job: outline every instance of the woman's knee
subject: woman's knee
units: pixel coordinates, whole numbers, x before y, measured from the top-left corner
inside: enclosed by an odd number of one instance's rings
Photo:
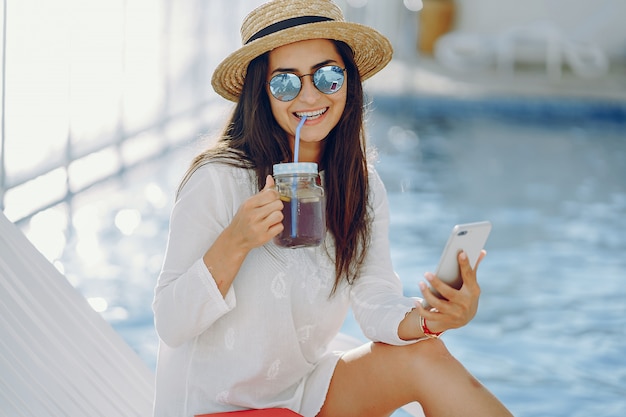
[[[393,361],[404,367],[411,368],[410,371],[423,371],[425,366],[432,366],[437,364],[441,364],[447,361],[456,361],[442,341],[437,339],[419,341],[413,344],[402,346],[398,346],[380,345],[381,348],[390,348],[388,354],[397,358]]]
[[[402,386],[411,401],[418,399],[428,390],[428,386],[434,384],[441,380],[445,380],[446,376],[455,373],[460,364],[452,355],[441,340],[426,340],[409,345],[401,346],[377,345],[373,346],[373,354],[380,348],[380,357],[386,371],[381,372],[385,379],[393,380],[397,384]]]

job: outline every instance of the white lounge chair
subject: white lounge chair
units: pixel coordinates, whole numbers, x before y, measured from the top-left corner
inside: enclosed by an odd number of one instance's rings
[[[16,226],[0,212],[0,415],[14,417],[147,417],[151,416],[154,391],[154,374],[140,358],[99,314],[92,309],[85,299],[47,259],[38,251]],[[332,348],[347,349],[360,342],[341,334]],[[413,403],[403,408],[412,416],[424,416],[418,403]]]
[[[85,416],[119,417],[150,416],[152,411],[154,376],[151,370],[99,314],[92,309],[85,299],[65,278],[2,213],[0,217],[0,415],[15,417],[54,416],[62,417]]]

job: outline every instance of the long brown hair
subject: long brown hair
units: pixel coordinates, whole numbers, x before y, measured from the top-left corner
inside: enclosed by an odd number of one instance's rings
[[[343,115],[327,137],[319,168],[325,171],[326,211],[327,228],[335,240],[335,268],[336,278],[332,293],[334,293],[342,280],[352,283],[357,279],[369,245],[371,230],[370,213],[368,207],[368,173],[365,152],[364,111],[364,98],[361,80],[350,46],[340,41],[333,41],[346,66],[347,84],[347,100]],[[265,86],[268,62],[268,52],[253,60],[248,68],[241,95],[230,119],[216,145],[199,154],[193,161],[180,184],[179,191],[196,169],[210,161],[218,161],[239,167],[255,169],[259,191],[264,187],[266,176],[272,173],[273,164],[290,161],[293,157],[286,132],[278,125],[273,116]]]

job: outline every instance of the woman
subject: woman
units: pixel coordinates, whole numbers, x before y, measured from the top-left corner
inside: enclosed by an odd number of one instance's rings
[[[155,416],[184,416],[241,409],[288,408],[306,416],[387,416],[407,402],[420,401],[427,415],[502,416],[511,414],[452,357],[437,336],[445,330],[463,326],[475,316],[480,293],[475,274],[462,254],[459,258],[465,285],[458,291],[448,287],[431,274],[425,276],[448,301],[439,300],[423,285],[424,297],[436,310],[426,311],[417,299],[404,297],[390,260],[388,233],[389,212],[384,187],[364,153],[362,80],[374,75],[390,61],[392,50],[388,40],[372,28],[345,22],[339,8],[327,0],[275,0],[257,8],[242,22],[243,47],[226,58],[212,75],[215,91],[238,104],[217,145],[196,157],[181,184],[171,218],[168,246],[153,305],[157,331],[160,337]],[[276,246],[271,239],[283,230],[282,204],[271,177],[272,164],[293,161],[296,127],[306,115],[300,138],[299,161],[316,162],[323,174],[327,203],[327,236],[323,245],[313,248],[286,249]],[[350,306],[370,343],[349,352],[327,352],[327,347],[339,330]],[[332,72],[338,82],[330,89],[319,81]]]

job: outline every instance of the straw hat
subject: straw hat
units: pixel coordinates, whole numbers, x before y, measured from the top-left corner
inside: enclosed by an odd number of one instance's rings
[[[280,46],[299,41],[313,39],[331,39],[343,41],[352,48],[357,66],[362,79],[367,79],[385,67],[390,60],[393,52],[392,46],[386,37],[370,27],[355,23],[345,21],[341,9],[330,0],[273,0],[253,10],[244,20],[241,27],[242,47],[228,56],[217,67],[212,78],[212,85],[215,91],[223,97],[231,101],[237,101],[241,93],[248,66],[253,59]]]

